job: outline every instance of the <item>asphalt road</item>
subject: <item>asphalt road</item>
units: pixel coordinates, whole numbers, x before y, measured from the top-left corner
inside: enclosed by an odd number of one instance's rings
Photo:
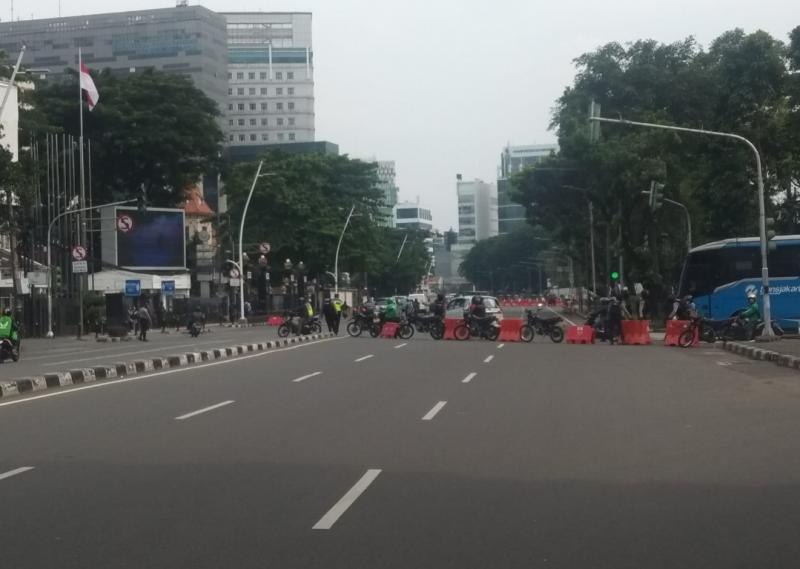
[[[797,372],[710,349],[555,345],[541,338],[529,345],[434,341],[416,337],[410,340],[331,339],[199,366],[15,399],[0,405],[0,543],[3,569],[32,568],[481,568],[794,568],[800,555],[800,377]]]

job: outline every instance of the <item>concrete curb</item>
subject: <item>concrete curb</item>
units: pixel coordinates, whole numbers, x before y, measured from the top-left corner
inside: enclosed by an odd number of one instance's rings
[[[760,348],[753,345],[737,342],[730,342],[718,341],[714,344],[717,349],[722,349],[747,358],[760,361],[769,361],[783,367],[790,367],[796,369],[800,369],[800,358],[786,354],[782,354],[776,351]]]
[[[24,377],[6,381],[0,381],[0,401],[17,395],[109,379],[120,379],[161,370],[183,368],[198,363],[229,359],[238,356],[304,343],[334,336],[334,333],[323,333],[258,343],[243,344],[195,352],[180,353],[164,357],[157,357],[117,363],[110,365],[101,365],[61,372],[54,372],[36,376]]]

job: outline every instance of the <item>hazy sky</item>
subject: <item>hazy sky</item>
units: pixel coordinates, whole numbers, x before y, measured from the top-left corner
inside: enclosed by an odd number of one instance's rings
[[[610,0],[592,2],[571,0],[426,0],[208,0],[198,3],[219,11],[312,11],[315,59],[317,139],[336,142],[343,153],[396,160],[401,200],[419,200],[433,211],[434,224],[442,229],[457,225],[455,175],[494,181],[500,153],[505,144],[547,143],[555,141],[555,134],[547,129],[553,104],[575,73],[572,59],[607,42],[651,38],[668,43],[693,34],[704,46],[724,31],[740,26],[748,31],[763,29],[784,41],[792,28],[800,24],[800,0]],[[61,0],[62,15],[167,7],[175,4],[148,0]],[[15,0],[15,18],[57,17],[59,0]],[[10,18],[10,0],[0,0],[0,19]]]

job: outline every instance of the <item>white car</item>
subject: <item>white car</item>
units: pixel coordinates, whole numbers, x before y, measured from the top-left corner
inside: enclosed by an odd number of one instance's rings
[[[473,295],[463,296],[456,297],[448,302],[447,307],[447,317],[456,318],[462,318],[464,310],[468,308],[471,302]],[[496,298],[491,296],[482,296],[483,302],[486,309],[486,314],[496,316],[498,320],[503,320],[503,313]]]

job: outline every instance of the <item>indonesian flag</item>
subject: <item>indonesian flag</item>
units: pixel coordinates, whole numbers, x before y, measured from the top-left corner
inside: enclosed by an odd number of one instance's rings
[[[88,68],[81,61],[80,66],[80,87],[85,93],[86,100],[90,111],[96,106],[99,100],[99,93],[92,79]]]

